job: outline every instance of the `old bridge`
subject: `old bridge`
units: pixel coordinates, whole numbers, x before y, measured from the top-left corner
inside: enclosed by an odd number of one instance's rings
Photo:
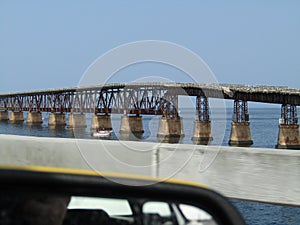
[[[300,104],[300,90],[277,86],[258,86],[180,83],[150,83],[108,84],[96,86],[46,90],[0,94],[0,120],[9,120],[13,122],[24,121],[23,111],[28,111],[27,118],[27,123],[42,123],[42,112],[50,112],[48,126],[66,125],[66,113],[68,113],[68,127],[86,127],[85,113],[93,113],[92,129],[103,128],[112,130],[110,114],[115,113],[123,114],[121,121],[120,133],[126,133],[130,132],[137,133],[143,133],[142,114],[162,115],[158,129],[158,136],[165,137],[175,137],[183,135],[183,122],[178,110],[178,95],[196,96],[196,110],[197,118],[195,118],[193,139],[196,143],[207,144],[212,139],[208,98],[233,99],[234,107],[231,132],[229,144],[234,145],[249,145],[253,143],[251,136],[247,101],[282,104],[277,147],[282,148],[300,148],[299,128],[297,114],[297,108]]]

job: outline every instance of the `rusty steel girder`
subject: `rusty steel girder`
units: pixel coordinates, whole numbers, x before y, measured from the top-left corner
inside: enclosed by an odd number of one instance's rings
[[[203,96],[197,96],[196,101],[196,114],[198,118],[199,121],[210,121],[209,105],[207,97]]]
[[[280,124],[287,125],[296,125],[298,124],[297,109],[296,105],[287,104],[283,104],[281,108],[281,115]]]
[[[235,100],[234,103],[234,109],[232,121],[235,122],[248,122],[249,120],[248,106],[248,102],[243,100]]]
[[[53,112],[58,112],[62,113],[67,112],[78,112],[102,114],[121,113],[141,115],[140,114],[162,115],[166,117],[178,117],[178,90],[175,88],[170,88],[162,86],[157,86],[153,87],[149,86],[144,87],[128,86],[123,87],[99,88],[85,90],[83,89],[68,91],[41,92],[26,94],[17,94],[0,97],[0,110],[20,111]]]

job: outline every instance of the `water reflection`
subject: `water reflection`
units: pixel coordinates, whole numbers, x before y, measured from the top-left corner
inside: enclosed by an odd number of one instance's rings
[[[65,126],[61,125],[55,125],[57,126],[49,125],[48,128],[49,129],[49,133],[50,137],[63,137],[74,138],[74,135],[71,134],[67,132],[68,130]]]
[[[88,135],[86,131],[86,128],[84,127],[80,127],[76,128],[72,127],[73,128],[68,128],[67,130],[70,136],[70,137],[79,138],[83,138],[83,139],[87,137]]]
[[[133,141],[139,141],[143,140],[144,133],[140,132],[121,132],[119,138],[120,136],[120,140]]]
[[[212,137],[208,138],[202,138],[198,137],[200,138],[192,138],[193,143],[196,145],[208,145],[212,143],[213,139]]]
[[[183,136],[167,136],[161,137],[162,136],[158,137],[158,141],[161,143],[168,143],[172,144],[183,143]]]
[[[23,120],[14,120],[16,121],[9,120],[9,123],[12,124],[22,124],[23,126],[24,122]]]
[[[42,124],[40,123],[35,123],[31,124],[27,124],[27,128],[28,128],[29,135],[35,135],[33,134],[37,132],[41,133],[43,128]]]

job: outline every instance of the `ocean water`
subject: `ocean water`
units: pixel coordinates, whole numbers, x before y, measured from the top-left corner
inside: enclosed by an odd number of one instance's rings
[[[300,225],[300,208],[275,205],[251,202],[232,200],[232,202],[238,209],[244,217],[248,225]],[[72,138],[94,138],[90,136],[91,114],[86,114],[87,122],[87,127],[82,129],[71,129],[66,126],[53,128],[49,127],[47,123],[49,114],[43,112],[43,124],[37,125],[29,125],[25,123],[11,123],[6,121],[0,123],[0,134],[9,134],[31,136],[53,137]],[[252,147],[274,148],[277,143],[278,129],[278,120],[280,117],[280,107],[268,108],[253,108],[249,107],[251,133],[254,143]],[[227,146],[230,134],[232,113],[232,108],[211,112],[212,134],[214,138],[212,145],[220,145]],[[139,141],[155,142],[159,141],[156,135],[160,116],[155,116],[143,115],[143,124],[145,131],[141,138],[133,137],[132,140]],[[179,142],[193,145],[191,138],[193,133],[193,124],[195,117],[195,109],[182,109],[180,114],[183,118],[183,123],[185,136]],[[109,139],[117,140],[123,138],[119,133],[121,115],[113,114],[112,119],[113,133]],[[26,118],[26,112],[24,112],[24,118]]]

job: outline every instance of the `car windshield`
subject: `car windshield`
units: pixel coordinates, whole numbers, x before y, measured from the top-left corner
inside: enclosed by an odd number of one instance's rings
[[[70,197],[64,194],[54,194],[46,193],[40,194],[28,192],[24,193],[16,191],[3,191],[0,196],[1,205],[0,206],[0,224],[7,225],[72,225],[83,224],[90,225],[103,224],[144,225],[157,224],[184,225],[192,223],[202,225],[217,225],[213,217],[203,210],[197,207],[185,204],[178,204],[174,202],[155,201],[144,199],[135,198],[125,199],[121,199],[102,197],[74,196]]]
[[[129,203],[128,200],[123,199],[119,199],[99,198],[87,197],[73,196],[68,206],[68,209],[99,209],[103,210],[109,214],[109,216],[124,215],[132,215],[133,214]]]

